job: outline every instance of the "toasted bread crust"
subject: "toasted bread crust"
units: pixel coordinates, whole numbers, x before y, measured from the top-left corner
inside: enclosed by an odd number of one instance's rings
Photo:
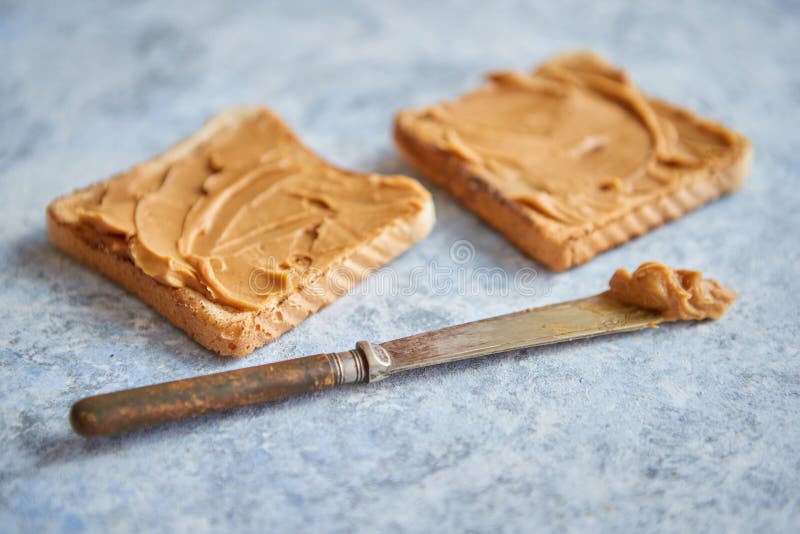
[[[203,346],[225,356],[244,356],[290,329],[307,317],[351,289],[375,269],[397,256],[430,231],[435,219],[432,198],[420,187],[423,209],[409,217],[399,218],[384,228],[370,240],[358,246],[338,264],[322,273],[321,278],[313,287],[303,286],[269,310],[243,311],[214,302],[193,289],[172,287],[160,283],[146,274],[128,258],[123,239],[102,234],[84,225],[74,224],[69,218],[69,205],[79,195],[89,194],[93,186],[56,199],[47,207],[47,235],[52,244],[84,264],[130,291]],[[216,125],[228,124],[242,115],[240,111],[234,110],[217,116],[197,132],[154,160],[168,161],[176,159],[181,153],[212,135]]]
[[[751,144],[744,138],[736,135],[737,142],[726,159],[707,176],[689,180],[655,199],[601,225],[596,225],[589,232],[583,229],[567,230],[536,213],[532,213],[502,193],[485,177],[475,173],[464,159],[415,135],[412,126],[415,111],[405,111],[397,114],[394,124],[394,141],[400,152],[425,178],[442,187],[491,226],[503,234],[521,251],[554,271],[561,271],[585,263],[601,252],[623,243],[740,187],[750,172],[752,156]],[[704,122],[686,110],[660,103],[687,117]]]

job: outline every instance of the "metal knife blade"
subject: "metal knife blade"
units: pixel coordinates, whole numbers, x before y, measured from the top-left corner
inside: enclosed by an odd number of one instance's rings
[[[608,334],[632,331],[656,326],[663,320],[659,313],[624,304],[603,293],[594,296],[527,310],[423,333],[382,343],[378,346],[387,353],[391,362],[387,374],[410,369],[519,349]]]

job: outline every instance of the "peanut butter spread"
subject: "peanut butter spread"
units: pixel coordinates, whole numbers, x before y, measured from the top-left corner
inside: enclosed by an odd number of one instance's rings
[[[434,139],[439,148],[459,156],[478,174],[525,209],[569,228],[599,224],[680,185],[695,173],[706,174],[732,154],[730,148],[737,144],[737,136],[717,125],[645,97],[624,72],[616,69],[595,55],[581,53],[557,57],[531,72],[498,72],[490,75],[485,86],[456,100],[432,106],[414,115],[414,127],[421,138]]]
[[[716,319],[722,316],[736,298],[737,293],[729,289],[712,279],[703,278],[702,273],[688,270],[674,270],[656,262],[647,262],[638,267],[632,275],[624,269],[617,270],[610,281],[610,294],[620,301],[644,308],[660,311],[664,319],[669,321],[680,320],[699,320],[709,318]]]
[[[101,234],[125,240],[125,253],[144,273],[169,286],[194,288],[216,302],[246,310],[259,309],[293,291],[305,277],[326,271],[347,256],[349,250],[363,243],[399,218],[410,217],[424,209],[430,196],[415,180],[397,176],[361,175],[344,172],[325,163],[303,147],[281,120],[264,109],[246,112],[243,118],[230,121],[197,143],[179,144],[171,150],[172,157],[152,160],[97,186],[72,208],[75,223],[89,226]]]

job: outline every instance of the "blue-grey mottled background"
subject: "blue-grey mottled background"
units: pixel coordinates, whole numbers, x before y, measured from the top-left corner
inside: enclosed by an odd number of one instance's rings
[[[600,2],[283,2],[182,2],[0,2],[0,523],[3,532],[187,532],[408,531],[797,531],[800,526],[800,373],[798,329],[800,190],[800,10],[796,2]],[[49,247],[44,236],[44,208],[51,198],[110,175],[165,148],[228,104],[266,103],[282,114],[308,144],[334,163],[359,170],[414,174],[391,147],[389,128],[394,110],[453,96],[476,84],[487,69],[529,67],[556,51],[590,46],[625,66],[648,92],[694,108],[747,134],[754,142],[756,167],[743,190],[564,274],[547,273],[433,187],[439,220],[431,235],[362,287],[243,361],[222,360],[204,351],[131,296]],[[654,331],[511,354],[414,372],[372,386],[356,387],[112,439],[85,441],[72,434],[65,419],[70,403],[83,395],[318,352],[348,349],[359,339],[381,340],[600,291],[616,266],[634,267],[648,258],[708,272],[742,293],[731,313],[717,323],[669,325]],[[407,283],[413,268],[431,263],[465,272],[498,266],[510,274],[524,268],[539,271],[525,291],[440,292],[424,279],[413,294],[395,298],[384,290],[390,278]],[[447,252],[459,238],[471,241],[475,254],[459,264]]]

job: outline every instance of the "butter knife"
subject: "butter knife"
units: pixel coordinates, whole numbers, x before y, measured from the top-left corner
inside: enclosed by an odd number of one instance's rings
[[[88,397],[78,401],[71,407],[70,420],[73,430],[85,437],[111,435],[256,403],[275,401],[346,384],[375,382],[402,371],[519,349],[654,327],[663,320],[659,313],[621,303],[605,293],[591,297],[545,306],[432,331],[377,344],[360,340],[354,350],[321,354]]]

